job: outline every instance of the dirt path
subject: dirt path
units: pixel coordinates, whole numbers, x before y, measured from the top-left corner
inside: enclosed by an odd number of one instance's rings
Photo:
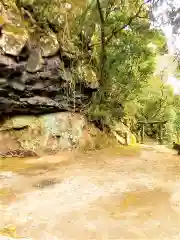
[[[41,167],[34,166],[32,160],[27,160],[32,164],[33,168],[20,169],[21,171],[12,172],[5,168],[0,173],[0,230],[11,224],[16,227],[18,235],[31,238],[37,240],[53,240],[57,239],[68,240],[86,240],[91,239],[95,240],[118,239],[148,239],[159,240],[180,239],[180,157],[174,152],[161,147],[152,147],[144,146],[140,154],[136,153],[135,156],[121,155],[115,151],[110,153],[106,152],[80,156],[73,159],[69,158],[67,162],[61,160],[66,159],[61,156],[48,157],[40,159]],[[52,163],[47,167],[47,161]]]

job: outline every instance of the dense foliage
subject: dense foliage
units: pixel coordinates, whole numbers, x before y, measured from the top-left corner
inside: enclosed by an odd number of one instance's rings
[[[100,2],[97,0],[88,11],[81,24],[83,34],[90,39],[88,45],[92,46],[92,57],[96,59],[96,63],[101,67],[96,70],[99,75],[100,89],[100,93],[96,95],[90,108],[88,114],[94,120],[99,121],[102,125],[111,124],[112,120],[116,120],[125,118],[129,120],[132,130],[137,132],[136,124],[138,120],[143,120],[148,122],[155,121],[167,121],[165,132],[167,140],[172,140],[178,136],[179,128],[179,110],[175,101],[178,102],[173,90],[170,86],[165,83],[168,77],[168,69],[165,69],[167,73],[166,75],[161,71],[155,72],[157,64],[157,57],[167,54],[166,39],[161,31],[153,26],[151,15],[152,8],[155,9],[156,5],[152,5],[152,1],[147,1],[150,5],[147,4],[143,1],[121,1],[121,4],[114,1],[106,1]],[[156,129],[151,133],[157,133]],[[150,129],[146,129],[148,133]]]

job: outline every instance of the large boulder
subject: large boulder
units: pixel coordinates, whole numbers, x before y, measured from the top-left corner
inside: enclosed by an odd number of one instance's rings
[[[18,56],[21,52],[26,43],[26,42],[28,38],[28,34],[26,30],[17,26],[11,25],[10,24],[2,28],[2,30],[0,40],[0,45],[5,54],[6,54],[14,56]]]
[[[40,49],[34,49],[31,53],[28,59],[26,67],[26,71],[31,73],[35,73],[41,70],[43,66],[43,58],[42,58]]]
[[[131,132],[129,128],[121,122],[115,122],[115,120],[111,126],[111,130],[113,134],[119,143],[124,145],[128,144],[126,145],[133,145],[137,143],[136,136],[133,134]]]
[[[28,38],[28,33],[27,29],[23,26],[21,16],[19,11],[14,2],[7,1],[5,6],[4,4],[3,6],[3,0],[0,4],[0,25],[1,29],[0,40],[0,47],[2,51],[6,54],[14,56],[18,56],[22,50],[26,43]]]
[[[80,142],[82,143],[82,139],[84,135],[84,131],[86,122],[85,118],[79,114],[67,113],[61,113],[47,114],[39,116],[22,116],[12,117],[8,119],[1,125],[0,130],[0,152],[2,156],[13,154],[18,154],[22,155],[22,150],[25,151],[25,156],[29,153],[35,152],[46,153],[56,152],[60,150],[64,150],[76,148],[79,146]]]
[[[45,33],[40,36],[40,40],[39,42],[41,50],[42,56],[44,57],[48,57],[53,56],[58,52],[59,48],[60,48],[59,43],[55,34],[50,30],[49,29],[48,34],[46,33],[45,35]]]

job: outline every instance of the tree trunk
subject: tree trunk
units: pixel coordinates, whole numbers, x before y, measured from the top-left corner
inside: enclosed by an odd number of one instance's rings
[[[97,8],[99,13],[100,19],[101,42],[100,58],[99,65],[99,76],[100,88],[102,89],[101,94],[100,101],[104,99],[104,87],[106,83],[106,71],[105,67],[106,59],[106,52],[105,31],[105,22],[103,14],[103,11],[101,7],[100,0],[97,0]]]

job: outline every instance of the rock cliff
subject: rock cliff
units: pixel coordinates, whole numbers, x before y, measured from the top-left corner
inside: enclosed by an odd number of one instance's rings
[[[71,43],[67,44],[63,44],[60,37],[48,26],[42,27],[35,21],[26,7],[21,8],[14,3],[22,1],[4,0],[0,2],[0,114],[38,114],[61,111],[80,111],[88,103],[92,95],[92,92],[97,90],[98,85],[95,72],[79,58],[77,53],[78,49]]]

